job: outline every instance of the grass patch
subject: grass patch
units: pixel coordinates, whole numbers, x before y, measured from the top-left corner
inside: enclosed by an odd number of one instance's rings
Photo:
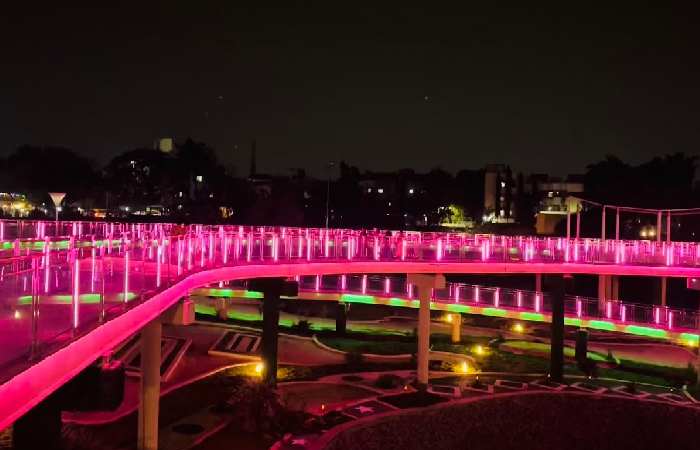
[[[549,355],[550,351],[550,344],[537,342],[523,341],[508,341],[504,343],[510,348]],[[589,351],[586,356],[594,361],[598,362],[602,362],[606,361],[606,355],[595,352]],[[564,347],[564,356],[568,358],[575,358],[575,349],[571,347]]]
[[[341,337],[325,336],[318,336],[319,341],[332,348],[347,352],[355,352],[386,355],[409,354],[415,353],[417,348],[415,342],[387,341],[372,341]]]

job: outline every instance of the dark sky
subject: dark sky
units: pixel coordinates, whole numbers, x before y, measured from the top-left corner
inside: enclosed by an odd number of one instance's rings
[[[510,9],[464,4],[409,7],[405,1],[392,6],[362,8],[353,2],[326,2],[324,7],[296,6],[274,9],[237,6],[235,1],[210,2],[198,1],[156,3],[144,1],[106,7],[73,8],[56,1],[48,7],[31,3],[3,11],[0,26],[0,156],[9,153],[20,143],[68,145],[102,163],[125,149],[150,145],[157,136],[192,137],[214,145],[223,161],[247,174],[250,140],[257,138],[259,170],[284,174],[291,167],[303,167],[320,176],[327,161],[343,159],[364,169],[387,170],[410,166],[422,171],[438,166],[451,170],[479,167],[490,162],[506,162],[518,170],[555,173],[582,172],[586,165],[611,152],[633,163],[676,150],[695,154],[700,134],[698,124],[700,102],[698,48],[700,42],[694,11],[643,6],[579,10],[562,1],[559,8],[526,6]]]

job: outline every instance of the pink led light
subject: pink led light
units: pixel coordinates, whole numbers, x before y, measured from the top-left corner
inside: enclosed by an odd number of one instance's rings
[[[626,322],[626,306],[624,305],[620,305],[620,318],[621,322]]]
[[[673,311],[668,310],[668,317],[667,322],[668,320],[667,326],[668,324],[668,329],[672,329],[673,327],[673,317],[674,319]]]
[[[51,271],[50,266],[50,244],[48,238],[44,242],[44,292],[48,294],[50,287],[50,275]]]
[[[475,286],[474,289],[474,302],[479,303],[480,299],[480,291],[479,286]]]
[[[384,290],[385,294],[389,294],[390,293],[390,289],[391,281],[389,277],[386,277],[385,280],[384,286]]]
[[[494,293],[494,307],[498,308],[499,307],[500,299],[500,291],[497,287]]]
[[[125,263],[124,268],[124,294],[123,301],[125,304],[128,300],[129,282],[129,273],[130,269],[129,256],[130,251],[127,248],[125,251],[125,255],[124,259]]]
[[[90,288],[90,292],[94,292],[95,291],[96,269],[96,249],[94,245],[94,238],[93,240],[93,246],[91,249],[91,267]]]
[[[401,247],[401,259],[402,261],[405,260],[406,256],[406,252],[407,244],[406,240],[402,240]]]
[[[362,294],[366,294],[367,290],[367,275],[363,275],[362,278],[361,290]]]
[[[320,289],[321,281],[321,275],[316,275],[315,280],[315,290],[317,293]]]
[[[272,251],[273,261],[278,262],[279,246],[278,236],[274,235],[272,239]]]
[[[523,295],[521,291],[517,291],[516,296],[516,303],[518,308],[522,308],[522,301]]]
[[[342,275],[341,276],[341,290],[344,291],[347,289],[347,278],[345,274],[344,274]]]
[[[455,302],[459,303],[460,299],[460,285],[458,284],[456,285],[454,285],[454,294]]]
[[[413,284],[409,283],[407,283],[407,295],[409,299],[412,298],[413,298]]]
[[[5,230],[5,225],[3,221],[0,221],[0,241],[2,241],[4,240]]]
[[[378,261],[380,258],[380,251],[379,242],[377,237],[375,237],[374,240],[374,249],[373,247],[374,253],[374,259]]]
[[[606,304],[606,317],[607,319],[611,319],[612,317],[612,303],[611,301],[607,301]]]
[[[535,296],[535,311],[539,313],[541,308],[541,295],[540,293],[536,293]]]
[[[439,262],[442,259],[443,247],[442,239],[438,239],[437,242],[437,247],[436,258]]]
[[[312,258],[312,242],[311,237],[307,237],[306,240],[306,257],[307,261],[310,261]]]
[[[577,296],[576,301],[576,316],[579,318],[583,317],[582,316],[582,302]]]
[[[73,308],[73,316],[72,320],[73,328],[78,328],[79,324],[79,299],[80,291],[79,287],[80,279],[80,260],[74,255],[75,260],[74,262],[73,285],[73,294],[72,298]]]
[[[656,307],[654,309],[654,320],[656,325],[659,325],[660,323],[660,308]]]
[[[157,258],[156,269],[156,286],[159,287],[161,286],[162,268],[162,246],[159,242],[157,245],[156,258]]]

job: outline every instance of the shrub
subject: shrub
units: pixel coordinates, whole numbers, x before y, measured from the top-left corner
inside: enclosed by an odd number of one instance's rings
[[[291,328],[292,330],[301,334],[306,334],[310,333],[311,329],[311,323],[307,320],[299,320],[298,322],[294,324]]]
[[[597,363],[590,358],[588,358],[584,361],[579,361],[578,366],[579,370],[587,376],[592,377],[597,377],[598,373]]]
[[[288,430],[299,428],[306,419],[306,415],[301,412],[288,410],[281,402],[275,390],[266,384],[256,380],[242,378],[238,380],[231,380],[230,386],[228,403],[231,407],[230,411],[234,417],[234,421],[244,431],[252,433],[266,432],[279,436]]]
[[[346,363],[351,367],[356,367],[361,366],[364,362],[364,356],[361,352],[357,351],[350,351],[345,354]]]
[[[617,360],[610,349],[608,349],[606,360],[607,361],[611,363],[617,363]]]
[[[393,389],[402,386],[404,383],[404,379],[398,375],[392,374],[383,374],[378,377],[374,383],[376,387],[383,389]]]

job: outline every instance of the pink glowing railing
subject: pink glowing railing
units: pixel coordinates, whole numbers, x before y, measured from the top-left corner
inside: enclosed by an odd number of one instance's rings
[[[570,295],[565,297],[564,305],[566,317],[579,319],[611,321],[621,324],[644,326],[667,330],[695,332],[700,328],[700,316],[694,311],[612,300],[599,301],[599,299]],[[452,304],[456,303],[475,306],[506,309],[544,314],[551,313],[551,296],[547,293],[508,288],[457,283],[448,283],[445,289],[439,289],[434,292],[433,302]],[[349,275],[319,275],[298,277],[301,292],[327,292],[409,299],[416,299],[415,292],[402,276]],[[245,284],[237,283],[243,288]]]
[[[345,259],[423,261],[541,262],[613,264],[688,267],[700,267],[700,244],[688,242],[671,242],[549,238],[521,236],[472,235],[461,233],[406,232],[377,230],[367,231],[332,229],[192,225],[180,227],[172,224],[131,224],[100,222],[0,221],[0,257],[18,256],[42,250],[45,245],[58,249],[93,245],[104,240],[115,241],[126,240],[136,247],[144,240],[164,239],[174,234],[189,236],[195,239],[212,235],[227,256],[236,257],[236,250],[243,250],[249,237],[264,241],[259,248],[252,248],[247,255],[238,254],[238,260],[275,258],[280,259]]]
[[[43,356],[82,333],[150,298],[153,294],[190,274],[209,268],[253,264],[372,261],[398,263],[402,262],[555,263],[581,263],[696,267],[700,261],[700,247],[693,243],[660,244],[646,241],[611,241],[471,235],[462,234],[311,229],[276,227],[213,226],[195,225],[180,227],[169,224],[125,224],[74,222],[61,222],[51,231],[51,222],[0,222],[3,226],[2,254],[0,260],[0,366]],[[652,311],[652,321],[637,316],[636,309],[612,304],[609,315],[661,326],[684,327],[684,317],[680,312]],[[504,291],[499,293],[499,304],[506,306],[517,301],[517,296]],[[474,301],[488,302],[489,290],[481,287],[474,294]],[[536,297],[534,309],[547,310],[547,296]],[[524,292],[520,302],[526,306],[530,300]],[[586,301],[580,308],[590,308]]]

